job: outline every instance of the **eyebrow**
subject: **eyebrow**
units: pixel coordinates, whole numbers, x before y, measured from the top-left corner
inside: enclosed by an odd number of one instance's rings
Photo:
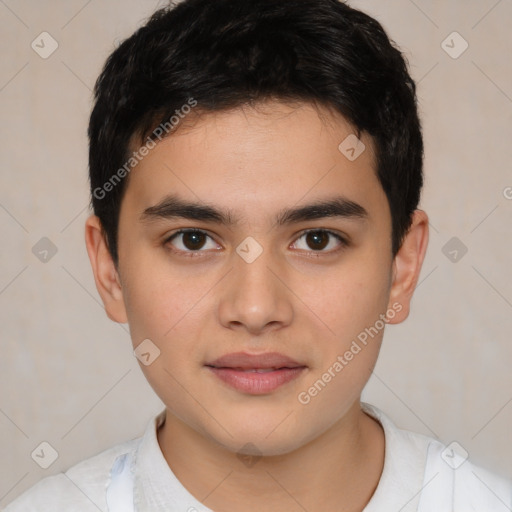
[[[164,198],[156,205],[146,208],[141,215],[140,220],[146,223],[162,219],[174,219],[178,218],[234,226],[241,220],[230,210],[223,210],[201,203],[187,201],[175,195],[169,195]],[[280,226],[284,225],[333,217],[366,220],[369,216],[367,210],[359,204],[340,196],[321,200],[303,206],[282,209],[276,216],[275,223]]]

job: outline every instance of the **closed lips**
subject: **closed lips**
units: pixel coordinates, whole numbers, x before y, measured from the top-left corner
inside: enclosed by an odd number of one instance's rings
[[[267,395],[298,378],[307,367],[282,354],[276,353],[251,354],[245,353],[232,353],[223,356],[210,363],[205,365],[217,378],[236,391],[249,395]]]
[[[285,355],[278,353],[251,354],[242,352],[227,354],[213,361],[206,364],[206,366],[216,368],[231,369],[241,371],[273,371],[281,369],[305,367],[306,365],[301,364]]]

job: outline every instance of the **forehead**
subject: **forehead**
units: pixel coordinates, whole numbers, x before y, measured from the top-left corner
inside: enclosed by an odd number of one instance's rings
[[[275,101],[221,112],[193,114],[184,118],[176,131],[158,143],[130,173],[124,200],[127,208],[134,209],[141,213],[167,195],[172,194],[207,203],[211,202],[237,210],[249,220],[252,212],[267,210],[273,213],[286,205],[295,204],[304,199],[321,199],[327,194],[341,194],[351,200],[370,203],[376,208],[382,207],[383,192],[376,176],[373,142],[366,133],[356,137],[356,130],[340,115],[324,108],[305,103],[293,105]]]

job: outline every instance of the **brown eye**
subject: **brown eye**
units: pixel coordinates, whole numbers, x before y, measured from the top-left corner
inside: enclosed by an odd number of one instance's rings
[[[330,236],[325,232],[320,231],[314,232],[314,231],[306,234],[306,240],[309,247],[315,250],[322,250],[328,245]]]
[[[307,251],[327,253],[334,252],[338,249],[349,245],[347,241],[341,236],[336,233],[326,230],[318,230],[305,231],[295,242],[296,248]],[[305,243],[300,243],[301,239],[305,241]]]
[[[218,247],[210,236],[205,232],[198,230],[182,230],[177,232],[168,238],[165,243],[170,244],[175,252],[189,253],[200,252],[205,252],[205,249],[217,249]],[[208,248],[208,242],[210,245]]]
[[[201,232],[186,232],[182,234],[183,236],[182,240],[183,244],[187,249],[192,250],[196,250],[201,249],[205,242],[206,238],[205,234]]]

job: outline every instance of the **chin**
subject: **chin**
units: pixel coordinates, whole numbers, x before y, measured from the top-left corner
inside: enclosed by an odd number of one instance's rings
[[[222,429],[215,428],[215,433],[210,431],[207,436],[214,439],[217,443],[226,449],[238,455],[261,456],[278,456],[293,452],[315,437],[313,432],[297,432],[290,428],[286,428],[280,423],[284,419],[281,417],[277,420],[273,418],[271,421],[261,421],[256,414],[253,422],[234,425],[224,424],[231,436]]]

